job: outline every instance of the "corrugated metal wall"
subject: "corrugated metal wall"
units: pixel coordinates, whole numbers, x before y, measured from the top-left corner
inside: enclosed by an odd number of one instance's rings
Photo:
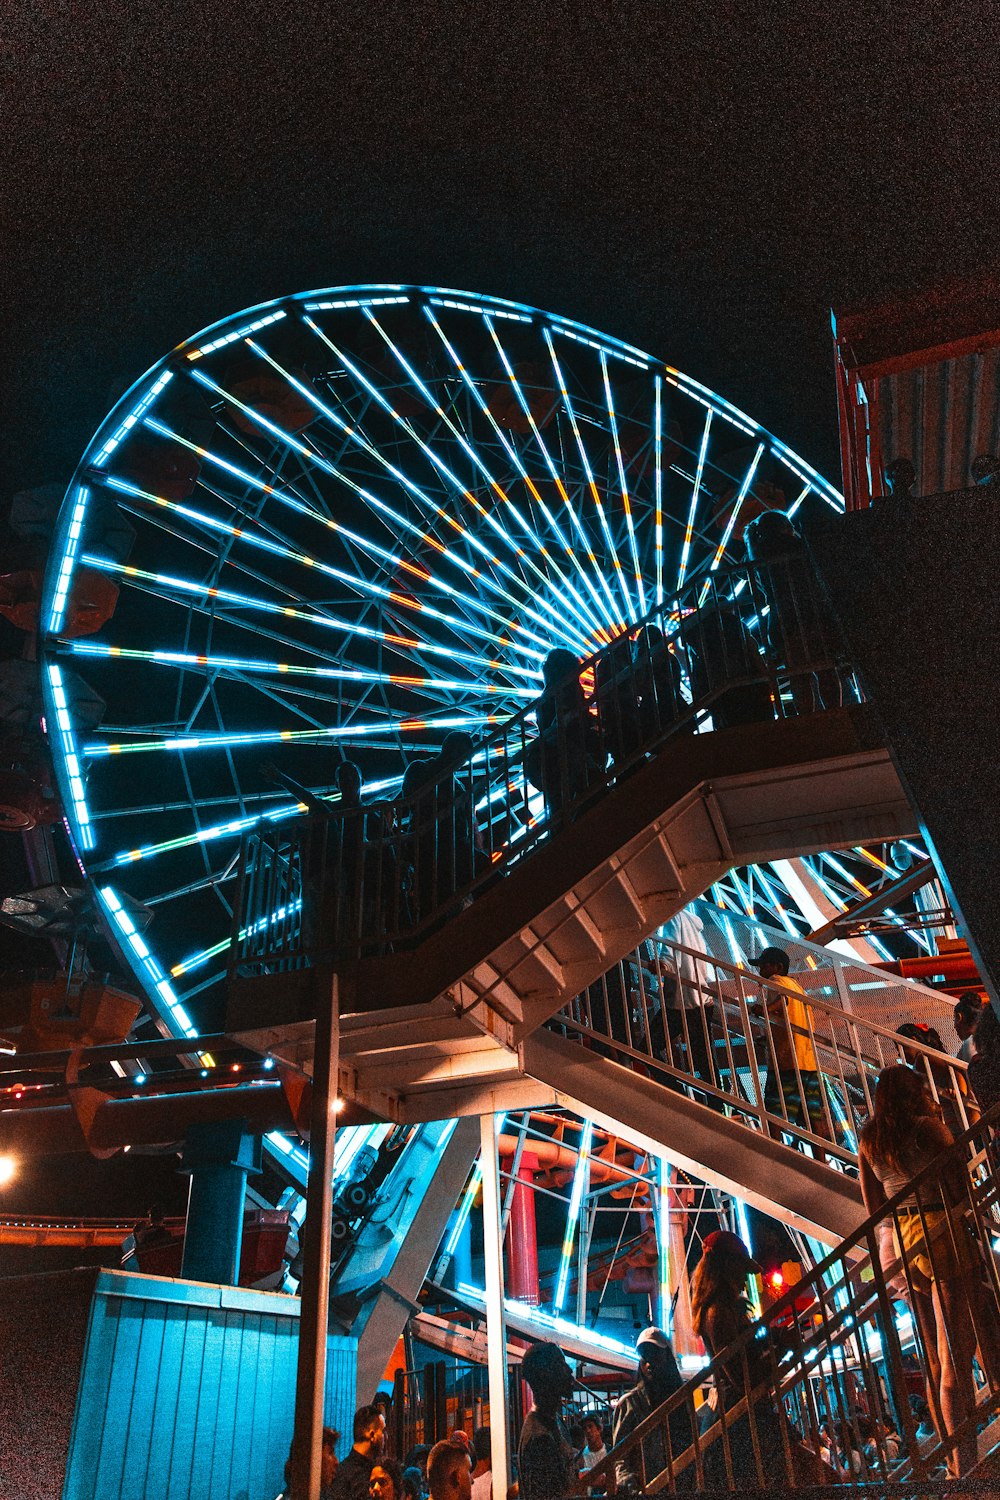
[[[298,1298],[104,1271],[95,1290],[62,1500],[272,1500],[281,1488],[292,1428],[298,1324]],[[347,1452],[355,1395],[356,1346],[352,1339],[330,1336],[326,1406],[327,1420],[344,1434],[338,1450]]]

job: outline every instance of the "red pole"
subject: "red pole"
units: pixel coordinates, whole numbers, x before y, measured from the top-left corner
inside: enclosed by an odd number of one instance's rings
[[[509,1273],[506,1291],[511,1298],[538,1306],[540,1299],[537,1236],[534,1191],[534,1176],[538,1168],[537,1156],[525,1149],[521,1156],[512,1193],[507,1232],[507,1246]]]

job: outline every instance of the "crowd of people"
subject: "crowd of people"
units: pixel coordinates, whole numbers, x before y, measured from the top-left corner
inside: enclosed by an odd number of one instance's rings
[[[722,1488],[741,1475],[753,1487],[764,1473],[781,1489],[789,1458],[803,1484],[859,1479],[901,1456],[903,1441],[884,1419],[861,1407],[826,1421],[808,1444],[798,1442],[773,1386],[774,1372],[796,1333],[766,1324],[766,1338],[743,1339],[753,1320],[746,1281],[762,1270],[738,1235],[721,1228],[707,1235],[691,1284],[692,1324],[715,1368],[713,1393],[696,1414],[694,1403],[678,1401],[669,1419],[627,1442],[645,1420],[684,1385],[670,1340],[662,1329],[650,1326],[638,1336],[636,1382],[615,1404],[610,1429],[593,1410],[569,1427],[564,1411],[575,1384],[563,1351],[552,1342],[536,1341],[524,1353],[520,1372],[533,1397],[517,1442],[516,1483],[502,1500],[567,1500],[571,1494],[640,1496],[649,1480],[688,1453],[677,1487],[695,1489],[697,1466],[691,1462],[692,1443],[701,1435],[700,1462],[706,1487]],[[919,1335],[918,1348],[924,1364],[926,1399],[912,1398],[917,1441],[941,1440],[951,1478],[967,1475],[976,1462],[974,1363],[1000,1389],[1000,1322],[984,1271],[983,1251],[968,1217],[970,1179],[964,1157],[950,1148],[956,1141],[921,1055],[914,1067],[903,1061],[883,1069],[874,1090],[873,1109],[859,1139],[861,1186],[866,1208],[887,1229],[879,1247],[890,1298],[909,1303]],[[387,1453],[384,1405],[363,1406],[354,1417],[351,1448],[338,1463],[336,1431],[324,1430],[321,1500],[495,1500],[488,1427],[412,1449],[403,1462]],[[959,1000],[956,1024],[962,1044],[972,1039],[968,1074],[984,1108],[997,1101],[991,1092],[1000,1076],[1000,1026],[991,1007],[971,991]],[[299,1500],[295,1467],[303,1460],[292,1445],[283,1500]]]

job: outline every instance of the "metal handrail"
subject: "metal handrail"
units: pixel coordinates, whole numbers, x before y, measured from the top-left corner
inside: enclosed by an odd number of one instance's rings
[[[897,1062],[920,1066],[954,1129],[966,1130],[975,1114],[967,1098],[966,1063],[855,1014],[812,992],[794,996],[779,983],[754,976],[741,967],[664,937],[643,944],[549,1020],[548,1027],[572,1035],[627,1066],[644,1068],[668,1083],[750,1122],[753,1127],[778,1139],[787,1135],[839,1166],[856,1166],[854,1141],[871,1110],[875,1074]],[[688,1005],[665,1005],[669,991],[678,1002],[685,991]]]
[[[861,1479],[876,1482],[931,1475],[953,1447],[972,1443],[978,1427],[1000,1410],[1000,1278],[992,1245],[1000,1227],[997,1131],[1000,1112],[997,1104],[935,1158],[800,1281],[780,1296],[702,1371],[651,1413],[586,1476],[586,1486],[597,1484],[625,1461],[626,1470],[636,1465],[644,1494],[671,1493],[687,1486],[687,1472],[694,1468],[696,1487],[725,1490],[807,1485],[802,1465],[818,1465],[824,1437],[836,1425],[841,1444],[856,1434],[863,1457]],[[908,1397],[904,1360],[911,1354],[926,1362],[933,1349],[916,1294],[925,1290],[916,1261],[920,1246],[897,1241],[897,1254],[884,1255],[883,1236],[910,1214],[918,1217],[932,1277],[945,1280],[956,1255],[979,1256],[966,1267],[973,1287],[968,1319],[977,1343],[981,1385],[961,1420],[949,1426],[938,1395],[928,1390],[936,1432],[921,1441]],[[721,1402],[712,1424],[701,1427],[702,1394],[708,1381],[738,1398]],[[945,1216],[941,1212],[946,1172],[962,1164],[962,1191]],[[968,1331],[951,1327],[945,1331],[952,1356],[969,1347]],[[894,1307],[904,1300],[917,1311],[901,1334]],[[654,1439],[665,1461],[655,1475],[645,1472]],[[681,1451],[674,1451],[670,1420],[691,1439]],[[977,1458],[1000,1443],[1000,1432],[986,1431]],[[860,1442],[870,1423],[875,1436]]]
[[[717,728],[797,715],[859,699],[857,685],[825,611],[817,580],[799,555],[782,560],[719,571],[691,586],[669,604],[657,605],[619,637],[573,667],[528,707],[509,717],[467,757],[426,764],[423,782],[406,798],[344,810],[331,803],[330,816],[272,825],[243,836],[233,928],[232,963],[241,973],[299,965],[316,958],[385,951],[415,943],[534,850],[539,843],[671,740],[695,733],[707,716]],[[750,603],[747,617],[732,601],[745,593]],[[588,699],[580,682],[593,686]]]

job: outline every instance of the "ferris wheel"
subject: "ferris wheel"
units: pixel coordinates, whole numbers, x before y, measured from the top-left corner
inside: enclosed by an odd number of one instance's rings
[[[586,657],[686,587],[740,557],[743,527],[763,510],[843,509],[842,496],[788,447],[718,395],[643,351],[564,318],[500,299],[433,288],[378,285],[300,294],[234,316],[178,346],[137,382],[102,425],[83,456],[60,512],[43,598],[44,679],[50,732],[70,831],[82,865],[159,1017],[176,1035],[196,1035],[219,1024],[239,843],[245,829],[297,815],[301,803],[276,786],[273,767],[329,798],[341,760],[358,763],[370,795],[393,796],[412,757],[436,750],[452,728],[482,736],[539,694],[543,659],[556,646]],[[81,679],[88,687],[86,714],[77,710]]]

